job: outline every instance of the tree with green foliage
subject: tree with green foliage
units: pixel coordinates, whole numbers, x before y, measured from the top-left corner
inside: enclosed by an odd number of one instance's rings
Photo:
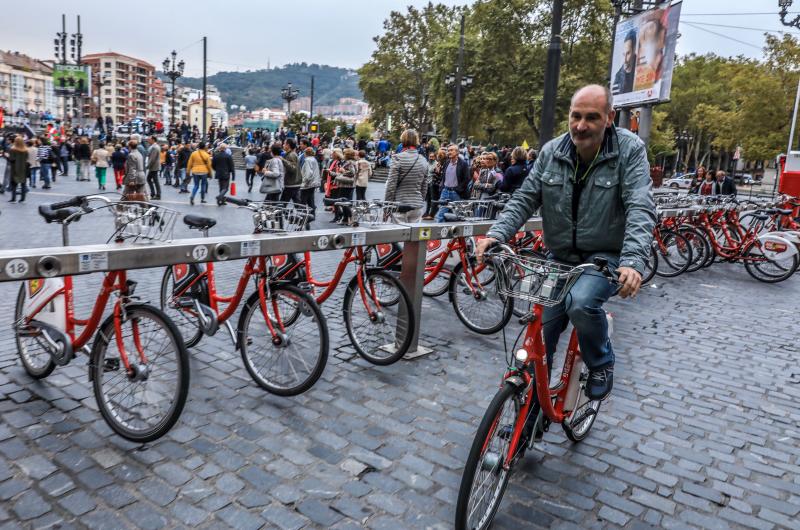
[[[421,9],[410,6],[405,14],[393,10],[384,24],[384,34],[374,38],[377,46],[369,61],[359,69],[359,85],[371,109],[370,121],[385,130],[388,116],[392,115],[392,133],[397,134],[403,127],[412,127],[425,133],[431,125],[430,89],[438,77],[439,72],[432,71],[429,64],[434,49],[457,26],[460,9],[429,3]]]

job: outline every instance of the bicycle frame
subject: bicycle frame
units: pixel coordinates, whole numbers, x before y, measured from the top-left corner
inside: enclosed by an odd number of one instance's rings
[[[558,384],[551,387],[546,353],[542,335],[543,306],[534,303],[532,311],[532,318],[527,327],[522,347],[526,354],[526,360],[521,368],[514,369],[506,373],[503,380],[522,388],[526,388],[525,400],[515,423],[503,467],[508,470],[518,450],[524,427],[534,401],[534,392],[542,412],[552,423],[562,423],[568,415],[565,411],[570,385],[570,380],[576,360],[580,357],[577,334],[574,328],[570,337],[563,369]],[[532,364],[534,368],[534,377],[530,375],[528,368]]]
[[[127,271],[111,271],[104,278],[100,293],[96,300],[90,315],[88,319],[79,319],[75,317],[73,277],[69,276],[64,276],[64,286],[52,293],[29,314],[24,317],[27,326],[39,313],[59,296],[63,294],[66,306],[66,327],[65,332],[71,341],[73,350],[78,350],[87,345],[99,327],[105,308],[112,293],[116,291],[120,292],[120,299],[114,303],[113,313],[117,347],[124,366],[129,374],[131,370],[127,352],[124,347],[121,325],[121,316],[123,309],[122,298],[128,296]],[[132,323],[134,343],[142,362],[147,362],[140,340],[137,322]],[[84,328],[76,338],[76,329],[79,325]]]

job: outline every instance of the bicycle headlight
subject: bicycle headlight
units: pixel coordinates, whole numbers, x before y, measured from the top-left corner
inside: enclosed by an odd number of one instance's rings
[[[520,349],[515,353],[515,357],[517,361],[522,362],[526,362],[528,358],[528,354],[526,350],[522,349]]]

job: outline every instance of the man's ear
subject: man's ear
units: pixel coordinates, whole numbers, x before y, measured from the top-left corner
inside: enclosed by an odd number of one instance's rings
[[[607,119],[607,127],[611,127],[613,125],[616,114],[616,110],[612,109],[609,113]]]

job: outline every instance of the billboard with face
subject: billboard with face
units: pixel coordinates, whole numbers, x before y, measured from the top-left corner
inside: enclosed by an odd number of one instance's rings
[[[670,96],[671,82],[681,3],[670,5],[666,3],[661,7],[648,10],[618,23],[613,46],[612,74],[610,82],[615,107],[627,107],[666,100]]]

